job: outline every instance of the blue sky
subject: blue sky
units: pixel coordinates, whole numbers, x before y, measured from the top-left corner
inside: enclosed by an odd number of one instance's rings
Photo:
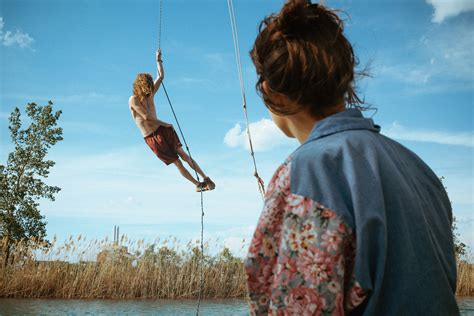
[[[47,181],[62,188],[55,202],[42,202],[42,212],[46,217],[48,234],[63,239],[71,234],[99,238],[112,235],[114,225],[120,225],[121,231],[134,239],[174,236],[183,241],[198,238],[200,221],[199,196],[191,185],[179,175],[173,166],[166,167],[147,148],[129,113],[127,102],[137,72],[155,73],[154,55],[158,34],[159,1],[64,1],[2,0],[0,8],[0,92],[0,158],[4,162],[11,147],[8,132],[8,115],[15,106],[22,107],[29,102],[44,104],[50,99],[63,113],[60,124],[64,129],[64,140],[52,149],[49,157],[57,162]],[[473,98],[474,88],[474,5],[472,1],[416,0],[411,1],[326,1],[327,6],[344,10],[352,17],[346,24],[346,33],[353,45],[362,67],[370,64],[373,77],[359,82],[360,95],[378,109],[377,113],[367,112],[382,128],[382,132],[394,138],[418,154],[440,176],[444,176],[463,241],[474,247],[474,186],[473,182],[474,146]],[[162,44],[166,85],[194,157],[217,184],[217,190],[205,194],[205,238],[228,246],[242,255],[242,240],[250,238],[260,213],[262,202],[254,179],[251,159],[246,147],[244,120],[226,1],[164,1]],[[271,122],[267,111],[254,89],[256,75],[248,54],[256,35],[259,20],[282,7],[282,1],[246,1],[235,1],[244,76],[252,131],[257,151],[257,161],[261,175],[267,183],[274,170],[298,145],[294,140],[285,139]],[[155,98],[159,118],[172,122],[172,114],[161,90]]]

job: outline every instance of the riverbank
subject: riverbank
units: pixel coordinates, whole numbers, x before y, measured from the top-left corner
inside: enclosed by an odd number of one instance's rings
[[[12,260],[0,275],[0,298],[52,298],[77,299],[197,299],[202,282],[202,297],[207,299],[224,298],[246,298],[246,276],[242,259],[234,256],[226,247],[216,255],[207,255],[206,248],[201,262],[201,250],[190,243],[182,247],[171,241],[160,243],[146,244],[142,241],[135,242],[122,239],[120,243],[110,243],[106,241],[92,241],[87,243],[81,236],[75,239],[71,238],[60,246],[54,245],[47,249],[32,252],[18,245],[12,256]],[[457,296],[474,296],[474,265],[465,260],[458,260],[458,275]]]

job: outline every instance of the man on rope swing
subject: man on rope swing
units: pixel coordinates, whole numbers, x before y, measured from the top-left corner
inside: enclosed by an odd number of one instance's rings
[[[151,75],[147,73],[142,73],[138,74],[133,84],[133,94],[129,99],[129,107],[134,120],[141,132],[146,143],[155,154],[161,160],[167,165],[173,163],[184,177],[195,185],[197,192],[212,190],[216,187],[214,183],[208,176],[207,177],[197,163],[182,149],[182,145],[174,128],[171,124],[162,121],[157,118],[154,101],[154,97],[160,86],[164,78],[164,74],[161,56],[161,49],[156,52],[158,76],[154,82]],[[204,178],[204,182],[198,182],[189,172],[184,166],[180,158],[188,163],[188,165]]]

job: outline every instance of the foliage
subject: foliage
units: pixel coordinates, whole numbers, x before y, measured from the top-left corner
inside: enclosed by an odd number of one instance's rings
[[[0,165],[0,237],[6,240],[2,252],[7,260],[11,246],[22,240],[28,241],[31,245],[45,245],[45,221],[39,210],[39,199],[55,200],[55,194],[60,191],[60,187],[47,185],[43,180],[48,177],[50,168],[54,166],[55,161],[45,159],[49,149],[58,142],[62,140],[62,128],[56,126],[62,111],[53,112],[52,104],[50,100],[46,106],[39,106],[34,103],[29,103],[26,107],[26,113],[30,122],[28,127],[22,129],[21,111],[18,107],[11,113],[9,127],[11,139],[14,149],[8,156],[6,165]]]
[[[459,259],[463,257],[467,254],[467,247],[459,238],[459,233],[457,233],[456,217],[454,215],[451,230],[452,228],[452,233],[453,237],[455,254],[457,259]]]
[[[456,259],[458,260],[464,256],[467,255],[467,247],[459,238],[459,234],[457,231],[456,218],[454,215],[453,218],[451,225],[451,231],[453,239],[454,244],[454,248]],[[439,178],[442,183],[444,182],[442,181],[446,178],[443,176]],[[447,187],[443,185],[445,190],[447,190]]]

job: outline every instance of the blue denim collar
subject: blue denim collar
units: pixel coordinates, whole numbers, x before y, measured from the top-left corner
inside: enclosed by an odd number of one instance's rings
[[[345,111],[339,112],[323,119],[323,120],[317,122],[310,133],[308,138],[305,143],[330,135],[336,133],[349,130],[369,130],[377,133],[380,132],[380,126],[375,124],[372,119],[368,118],[364,118],[360,110],[356,109],[346,109]]]

